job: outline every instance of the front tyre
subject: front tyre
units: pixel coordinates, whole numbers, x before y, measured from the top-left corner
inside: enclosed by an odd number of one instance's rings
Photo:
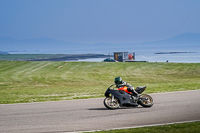
[[[112,97],[106,97],[104,100],[104,106],[109,109],[115,109],[119,108],[120,105],[119,104],[118,99],[114,98],[112,101]]]
[[[139,96],[139,102],[138,102],[141,106],[145,107],[149,107],[153,106],[153,99],[150,95],[144,94],[143,94]]]

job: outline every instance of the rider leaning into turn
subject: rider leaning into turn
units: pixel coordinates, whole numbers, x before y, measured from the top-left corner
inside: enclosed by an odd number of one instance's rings
[[[115,80],[116,87],[118,87],[118,88],[126,86],[128,91],[131,92],[132,92],[133,95],[137,97],[138,95],[139,94],[135,91],[133,86],[124,81],[123,81],[121,77],[116,77]]]

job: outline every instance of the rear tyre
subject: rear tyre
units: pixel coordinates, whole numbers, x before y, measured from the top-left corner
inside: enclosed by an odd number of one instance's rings
[[[112,101],[112,97],[106,97],[104,100],[104,106],[109,109],[116,109],[120,107],[118,106],[120,106],[117,98],[113,98],[115,99]]]
[[[138,103],[142,106],[145,107],[149,107],[153,106],[153,99],[150,95],[144,94],[143,94],[139,96],[139,100],[140,99]]]

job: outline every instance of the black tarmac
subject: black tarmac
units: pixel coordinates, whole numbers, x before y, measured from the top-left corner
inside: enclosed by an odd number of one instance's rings
[[[193,91],[188,91],[176,92],[164,93],[150,94],[154,100],[154,105],[150,108],[144,108],[140,106],[136,107],[127,107],[115,110],[109,110],[104,107],[103,102],[104,98],[89,99],[83,100],[73,100],[65,101],[49,102],[33,103],[11,104],[0,104],[0,132],[5,133],[54,133],[77,132],[81,131],[102,130],[119,128],[134,127],[148,125],[171,123],[178,122],[200,120],[200,90],[195,90]]]

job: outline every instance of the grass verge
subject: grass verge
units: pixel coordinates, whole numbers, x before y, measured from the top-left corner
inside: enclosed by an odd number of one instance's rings
[[[123,129],[117,130],[101,131],[97,131],[94,133],[122,133],[126,132],[127,133],[198,133],[200,129],[200,122],[192,122],[190,123],[173,124],[172,124],[160,126],[147,127],[137,128]]]
[[[140,86],[147,86],[147,90],[144,92],[146,93],[169,92],[174,91],[195,90],[200,89],[200,81],[199,83],[200,75],[200,63],[145,63],[139,62],[135,63],[119,62],[115,63],[115,62],[53,62],[44,61],[42,62],[14,61],[0,61],[0,104],[33,102],[50,101],[64,100],[73,99],[90,98],[103,97],[105,91],[109,85],[114,83],[113,81],[115,77],[120,76],[126,81],[131,84],[135,87]]]

